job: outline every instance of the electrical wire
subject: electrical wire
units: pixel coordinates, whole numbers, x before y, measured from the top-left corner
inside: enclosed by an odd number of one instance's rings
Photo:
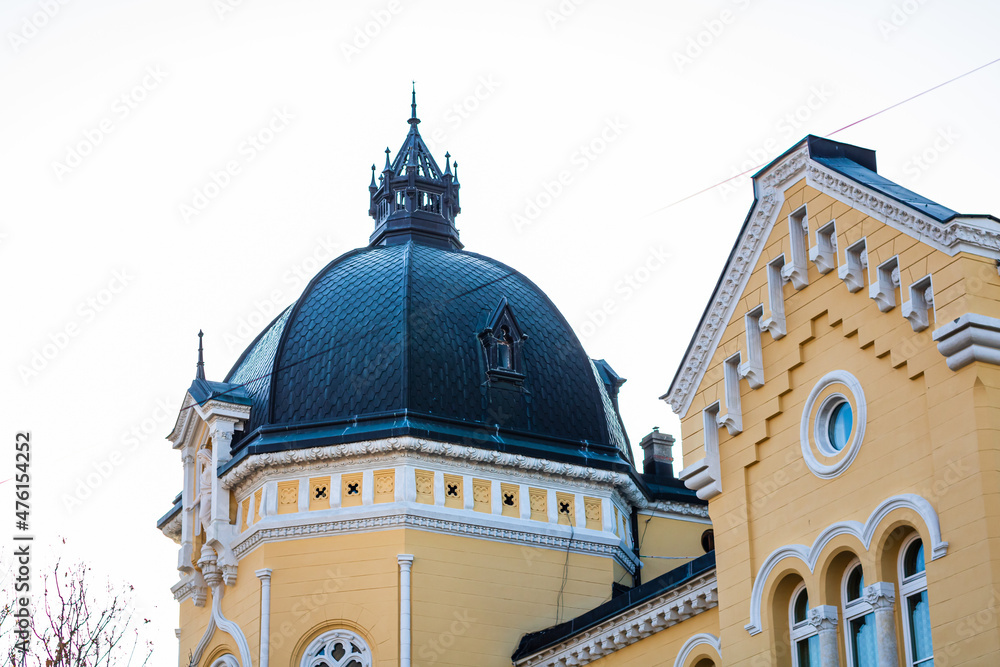
[[[907,98],[850,123],[825,135],[829,137],[900,106],[985,68],[1000,62],[1000,58],[997,58],[920,92]],[[766,162],[757,165],[679,199],[667,205],[650,212],[640,217],[645,218],[673,207],[688,200],[698,196],[765,166]]]

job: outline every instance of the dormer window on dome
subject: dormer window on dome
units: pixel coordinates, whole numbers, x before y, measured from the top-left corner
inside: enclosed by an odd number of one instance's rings
[[[451,154],[445,153],[445,168],[442,172],[419,133],[414,90],[412,94],[410,128],[402,146],[393,161],[390,149],[386,148],[385,165],[376,183],[376,167],[372,164],[372,178],[370,184],[370,215],[377,225],[370,239],[370,246],[399,244],[413,242],[453,249],[462,249],[454,219],[460,213],[457,163],[450,163]]]
[[[524,368],[522,352],[522,345],[529,338],[521,329],[506,298],[502,298],[490,319],[489,326],[478,335],[485,353],[487,373],[490,379],[518,383],[524,380]]]

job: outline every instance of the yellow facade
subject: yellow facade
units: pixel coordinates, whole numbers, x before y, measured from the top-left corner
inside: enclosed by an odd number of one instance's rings
[[[791,667],[930,665],[922,656],[932,650],[934,665],[1000,665],[1000,551],[1000,314],[1000,220],[944,214],[916,195],[903,196],[875,177],[866,151],[809,137],[755,177],[757,200],[666,400],[680,414],[685,467],[679,476],[708,506],[651,490],[679,483],[660,466],[670,464],[669,450],[650,445],[642,472],[608,474],[515,457],[484,462],[473,449],[410,441],[372,442],[337,460],[274,456],[262,467],[245,462],[225,474],[231,520],[182,542],[180,660],[216,667],[261,663],[298,667],[313,639],[332,631],[352,632],[376,665],[508,665],[521,667],[781,665]],[[209,413],[205,423],[175,440],[187,448],[218,428]],[[225,594],[218,609],[197,594],[204,582]],[[667,442],[654,432],[642,444]],[[266,651],[261,621],[270,622]]]

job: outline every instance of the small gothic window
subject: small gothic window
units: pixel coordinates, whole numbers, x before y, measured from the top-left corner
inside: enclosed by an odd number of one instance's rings
[[[478,335],[485,353],[487,373],[491,380],[501,380],[518,383],[524,380],[524,366],[522,352],[523,343],[529,338],[522,331],[507,300],[503,298],[491,316],[488,326]]]
[[[458,486],[455,484],[447,484],[447,496],[458,497]]]
[[[348,490],[348,495],[357,495],[359,492],[359,485],[357,482],[353,482],[347,484]]]
[[[503,503],[508,506],[515,506],[514,493],[504,493],[504,498]]]
[[[710,529],[704,531],[701,537],[701,545],[704,551],[707,553],[715,549],[714,534],[714,530]]]
[[[349,630],[342,629],[324,633],[309,644],[302,659],[301,667],[372,667],[373,661],[370,649],[362,638]]]

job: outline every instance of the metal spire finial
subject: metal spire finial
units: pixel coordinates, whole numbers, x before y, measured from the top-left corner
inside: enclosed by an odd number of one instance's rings
[[[411,117],[407,122],[414,126],[420,122],[419,118],[417,117],[416,110],[415,85],[415,81],[412,82],[411,103]]]
[[[383,173],[391,170],[390,157],[391,150],[387,147],[385,150],[386,156],[386,160],[384,168]]]
[[[204,369],[203,347],[202,340],[204,335],[202,330],[199,330],[198,337],[199,337],[198,360],[197,366],[196,379],[206,380]]]
[[[371,169],[372,169],[372,177],[371,182],[369,187],[372,188],[377,188],[375,178],[376,166],[373,162]]]
[[[450,157],[450,153],[446,151],[445,158],[445,174],[451,174]]]

